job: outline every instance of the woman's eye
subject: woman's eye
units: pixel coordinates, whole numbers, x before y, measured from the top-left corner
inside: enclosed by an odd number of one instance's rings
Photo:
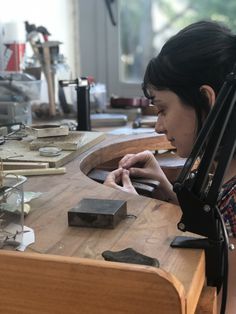
[[[161,110],[157,110],[157,115],[164,115],[165,112],[162,108]]]

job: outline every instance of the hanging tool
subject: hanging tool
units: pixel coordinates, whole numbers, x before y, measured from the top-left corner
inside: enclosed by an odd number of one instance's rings
[[[112,3],[115,1],[113,0],[105,0],[105,2],[109,15],[111,22],[113,26],[116,26],[117,24],[115,20],[114,15],[112,9]]]

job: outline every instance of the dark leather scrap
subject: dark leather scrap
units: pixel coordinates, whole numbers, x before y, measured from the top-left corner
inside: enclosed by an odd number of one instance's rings
[[[131,248],[126,248],[126,249],[119,251],[115,252],[107,250],[102,253],[103,258],[108,261],[117,262],[146,265],[150,266],[159,267],[160,265],[159,261],[155,258],[150,257],[142,254],[138,252]]]

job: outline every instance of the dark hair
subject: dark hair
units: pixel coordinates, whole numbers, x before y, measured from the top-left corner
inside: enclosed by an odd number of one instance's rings
[[[151,86],[157,89],[162,90],[168,89],[177,94],[184,104],[191,106],[195,109],[198,120],[198,131],[201,128],[203,119],[210,112],[210,107],[207,97],[200,91],[200,87],[205,84],[211,86],[217,95],[226,77],[231,71],[236,60],[236,37],[225,25],[212,21],[199,21],[186,27],[168,40],[163,47],[157,57],[153,58],[149,63],[146,70],[143,84],[144,90]]]

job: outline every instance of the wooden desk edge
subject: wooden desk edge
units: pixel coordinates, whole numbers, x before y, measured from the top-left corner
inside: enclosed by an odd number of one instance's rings
[[[204,252],[202,252],[201,257],[201,259],[197,269],[196,270],[192,280],[191,288],[190,288],[186,297],[186,313],[190,314],[191,313],[195,313],[199,300],[200,302],[200,297],[204,286],[205,280],[205,256]]]
[[[99,165],[116,158],[121,157],[129,153],[137,153],[143,150],[147,150],[156,151],[162,149],[166,150],[175,149],[167,139],[165,135],[150,134],[145,136],[127,137],[127,139],[121,138],[111,138],[106,141],[104,141],[94,147],[90,150],[84,153],[81,157],[80,165],[80,169],[82,173],[87,174],[91,170]]]
[[[31,313],[28,308],[38,314],[42,309],[42,301],[43,299],[44,313],[51,313],[51,307],[60,308],[61,313],[64,310],[59,307],[62,306],[67,307],[73,304],[74,308],[85,309],[89,304],[90,313],[93,313],[94,307],[98,306],[98,312],[101,313],[101,305],[103,309],[103,313],[110,313],[109,307],[120,313],[139,313],[146,313],[146,306],[151,312],[166,313],[172,314],[174,309],[179,313],[185,313],[185,293],[183,285],[173,276],[161,269],[148,266],[94,260],[75,257],[59,256],[47,254],[12,252],[2,250],[0,253],[0,291],[5,297],[3,305],[0,305],[0,309],[4,309],[8,308],[8,313],[13,313],[22,301],[22,295],[27,295],[27,299],[23,300],[25,313]],[[109,298],[106,302],[107,305],[101,304],[100,298],[104,298],[104,292],[109,288]],[[84,299],[90,295],[89,303]],[[23,286],[22,284],[23,278],[27,278]],[[59,283],[63,284],[56,287],[53,286]],[[50,298],[47,297],[48,293],[50,293]],[[129,302],[131,296],[133,301]],[[104,291],[100,288],[104,286]],[[6,295],[9,288],[11,290]],[[165,301],[169,297],[169,302]],[[69,309],[67,313],[72,313]]]

